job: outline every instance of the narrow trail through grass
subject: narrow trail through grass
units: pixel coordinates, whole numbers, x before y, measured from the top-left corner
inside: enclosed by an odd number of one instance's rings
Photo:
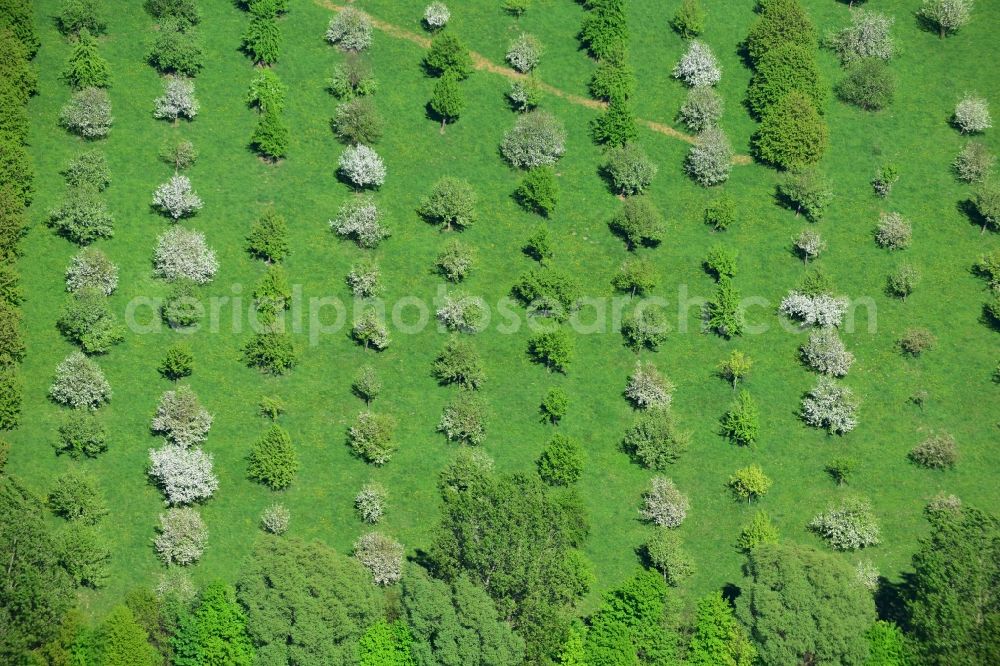
[[[411,42],[425,49],[430,47],[431,39],[384,21],[362,11],[369,18],[373,27],[393,37]],[[504,66],[496,64],[474,50],[470,53],[475,69],[503,76],[511,80],[524,79],[526,75]],[[608,106],[606,102],[571,94],[551,85],[539,80],[541,90],[574,104],[602,111]],[[680,140],[693,145],[697,138],[663,123],[637,118],[637,123],[651,130]],[[347,5],[341,5],[325,0],[315,0],[317,4],[330,10],[339,12],[347,8]],[[750,164],[752,160],[748,155],[736,154],[733,159],[733,164],[740,165]]]

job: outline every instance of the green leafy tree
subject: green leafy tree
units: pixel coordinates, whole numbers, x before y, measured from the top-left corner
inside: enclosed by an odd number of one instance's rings
[[[671,27],[683,38],[688,39],[698,36],[703,32],[706,18],[706,12],[699,0],[682,0],[681,4],[677,11],[674,15],[670,22]]]
[[[299,467],[299,462],[289,434],[275,423],[255,442],[248,458],[248,478],[261,483],[274,490],[282,490],[290,485]]]
[[[1000,589],[995,584],[1000,574],[1000,520],[994,515],[972,508],[964,508],[957,512],[935,512],[929,516],[931,533],[920,541],[920,546],[913,558],[912,594],[906,601],[908,621],[921,663],[937,666],[956,664],[992,664],[1000,653],[1000,596]]]
[[[757,655],[757,651],[749,639],[745,630],[734,617],[733,609],[728,601],[719,593],[711,593],[698,601],[694,631],[689,646],[688,663],[694,666],[752,666]]]
[[[17,427],[21,419],[21,411],[23,396],[23,383],[16,368],[0,368],[0,430],[9,430]]]
[[[577,440],[557,433],[546,445],[536,462],[540,477],[547,483],[554,486],[567,486],[576,483],[582,476],[585,459],[582,447]]]
[[[286,155],[290,138],[290,131],[284,119],[278,112],[268,109],[261,114],[257,125],[250,139],[250,145],[263,157],[273,162]]]
[[[737,252],[733,250],[720,245],[716,245],[710,251],[704,262],[705,269],[718,280],[725,278],[731,278],[735,277],[737,270]]]
[[[531,169],[526,172],[515,192],[515,196],[523,207],[548,218],[554,211],[557,205],[559,197],[559,187],[557,183],[554,169],[550,166],[539,166]]]
[[[108,569],[111,558],[110,550],[105,540],[94,527],[78,522],[64,526],[57,534],[57,549],[60,563],[76,585],[95,589],[103,587],[107,584],[109,577]]]
[[[727,194],[722,194],[707,206],[704,213],[704,217],[705,223],[711,226],[715,231],[724,231],[736,221],[736,205],[734,200]]]
[[[256,663],[275,663],[330,664],[355,663],[358,643],[366,628],[384,616],[384,597],[371,582],[371,575],[357,562],[317,542],[306,543],[286,536],[282,537],[267,536],[258,541],[251,554],[245,561],[236,584],[237,599],[245,612],[247,630],[258,655]]]
[[[58,454],[66,453],[76,459],[81,455],[93,458],[106,451],[108,447],[107,442],[108,434],[104,425],[88,410],[81,410],[77,409],[69,413],[58,427],[57,431],[58,435],[54,445]]]
[[[253,16],[250,21],[242,38],[242,49],[257,65],[271,65],[277,62],[281,47],[281,32],[274,15],[270,16]]]
[[[758,651],[760,663],[777,664],[825,663],[862,666],[869,653],[865,633],[875,618],[874,600],[868,590],[858,583],[855,568],[841,559],[809,547],[790,544],[761,544],[749,552],[741,595],[737,599],[737,616],[748,629]]]
[[[456,581],[464,574],[488,593],[511,622],[516,632],[525,639],[527,661],[536,661],[559,648],[568,626],[568,606],[589,588],[589,576],[573,549],[580,544],[583,534],[578,526],[583,521],[582,507],[562,501],[563,495],[552,495],[535,475],[495,476],[486,472],[469,478],[465,490],[456,491],[447,486],[442,487],[442,520],[435,533],[430,558],[437,572],[446,579]]]
[[[467,47],[458,37],[449,32],[440,32],[432,40],[431,45],[423,61],[426,68],[432,75],[440,77],[448,73],[452,74],[457,80],[464,80],[473,72],[472,60]]]
[[[665,232],[665,223],[661,214],[649,198],[642,196],[633,196],[625,199],[621,211],[608,223],[611,230],[625,241],[629,249],[633,250],[640,246],[656,246],[661,242]]]
[[[255,367],[268,374],[277,375],[285,374],[293,368],[298,363],[298,353],[293,339],[288,333],[277,330],[267,330],[253,335],[242,348],[243,359],[249,367]]]
[[[453,70],[448,70],[440,78],[434,87],[429,105],[434,114],[441,120],[440,131],[443,135],[447,123],[458,119],[465,107],[465,101],[459,86],[460,76]]]
[[[814,26],[799,0],[769,0],[760,4],[761,11],[750,28],[745,44],[747,52],[754,64],[758,62],[768,53],[787,44],[796,44],[811,52],[816,48],[817,34]]]
[[[741,304],[741,295],[730,278],[720,278],[715,296],[707,303],[707,326],[721,335],[728,338],[742,335],[745,325],[745,319]]]
[[[605,0],[600,2],[588,3],[588,11],[580,31],[580,39],[593,57],[600,60],[609,57],[623,49],[628,40],[628,25],[625,9],[625,3],[621,0]]]
[[[198,35],[189,22],[171,18],[160,22],[159,29],[147,56],[148,63],[163,74],[175,73],[194,78],[202,68],[204,63],[204,52]]]
[[[454,336],[447,341],[444,347],[433,363],[433,374],[441,384],[456,384],[463,388],[472,389],[477,389],[481,387],[486,378],[481,357],[473,344],[466,337]]]
[[[271,208],[267,208],[254,222],[247,238],[247,249],[254,256],[269,262],[282,261],[289,253],[288,228],[284,217]]]
[[[844,485],[853,474],[857,467],[857,461],[849,457],[839,457],[832,460],[825,466],[825,470],[838,485]]]
[[[148,641],[148,633],[136,620],[132,611],[127,606],[116,606],[95,630],[90,651],[90,662],[104,666],[159,666],[162,662],[162,658]]]
[[[601,606],[590,618],[590,628],[586,637],[587,664],[595,665],[622,666],[637,664],[668,664],[677,661],[678,635],[668,623],[670,604],[668,588],[661,575],[655,571],[639,570],[619,588],[604,595]]]
[[[571,336],[561,328],[552,331],[539,333],[531,337],[528,342],[528,352],[532,359],[552,370],[565,372],[574,355],[575,345]]]
[[[114,221],[104,200],[94,188],[87,186],[71,187],[61,204],[50,211],[48,224],[60,234],[72,241],[81,245],[87,245],[101,238],[110,238],[114,233]]]
[[[653,535],[644,546],[645,557],[652,566],[663,575],[665,583],[673,587],[679,586],[695,573],[695,562],[693,557],[683,548],[680,536],[676,531],[666,527],[656,527]]]
[[[779,533],[766,512],[757,511],[749,523],[742,528],[736,542],[737,549],[747,554],[759,545],[778,543]]]
[[[41,44],[35,29],[33,3],[28,0],[6,0],[1,4],[0,19],[0,28],[6,28],[22,43],[29,57],[33,57]]]
[[[733,404],[722,420],[722,433],[736,444],[745,446],[754,444],[759,436],[760,428],[760,418],[759,409],[751,394],[746,390],[740,390],[737,399]]]
[[[557,423],[567,414],[569,402],[568,397],[563,389],[555,387],[547,392],[540,405],[540,410],[544,420],[553,423]]]
[[[880,58],[863,58],[849,65],[846,75],[836,86],[837,95],[843,101],[869,111],[876,111],[884,109],[893,102],[895,87],[895,79],[888,64]]]
[[[478,218],[478,196],[473,186],[466,180],[457,177],[445,176],[436,181],[429,196],[422,200],[417,212],[428,222],[441,225],[445,230],[450,230],[453,226],[462,229],[472,226]]]
[[[663,471],[671,464],[677,461],[690,445],[691,435],[679,428],[673,415],[668,409],[655,408],[642,411],[636,415],[634,423],[626,432],[622,441],[622,448],[647,468]]]
[[[637,308],[623,317],[621,327],[621,332],[626,346],[636,351],[645,348],[655,351],[666,341],[670,326],[663,308],[656,304],[642,303]]]
[[[234,589],[225,583],[215,581],[203,589],[190,613],[182,615],[175,635],[171,641],[175,656],[172,662],[175,666],[249,666],[253,663],[254,649],[247,634],[246,619],[243,610],[236,600]]]
[[[760,466],[755,463],[747,467],[737,470],[730,478],[727,485],[736,497],[740,499],[746,499],[748,503],[763,496],[769,490],[773,483],[770,478],[766,476]]]
[[[756,155],[762,160],[784,169],[797,169],[810,166],[819,161],[828,146],[828,128],[810,98],[798,91],[792,91],[767,108],[752,142]]]
[[[64,80],[75,90],[79,90],[90,87],[106,88],[111,84],[110,71],[108,63],[99,53],[96,40],[87,29],[83,29],[80,34],[66,65],[63,75]]]
[[[430,577],[424,569],[413,565],[402,579],[402,605],[412,638],[411,653],[418,664],[438,664],[442,666],[519,666],[524,660],[524,641],[514,633],[500,615],[495,604],[488,594],[465,575],[460,576],[450,583]]]
[[[758,62],[747,93],[747,101],[751,110],[759,117],[769,108],[790,92],[797,91],[809,98],[817,109],[822,109],[828,98],[829,87],[821,74],[813,51],[795,43],[789,43],[769,51]]]
[[[598,61],[597,66],[589,84],[590,93],[596,98],[608,101],[615,99],[628,100],[634,93],[637,83],[635,72],[628,62],[628,54],[624,48]]]
[[[746,378],[749,374],[753,366],[753,360],[741,351],[734,350],[730,355],[719,367],[719,373],[721,377],[732,383],[734,390],[738,382]]]
[[[897,625],[893,622],[877,620],[869,629],[866,635],[869,645],[869,656],[864,666],[906,666],[910,663],[907,657],[907,644],[903,633]]]
[[[194,356],[189,346],[182,343],[178,343],[168,348],[165,355],[158,368],[159,373],[168,379],[175,380],[185,377],[190,376],[193,370],[194,362]]]
[[[801,212],[810,222],[819,222],[833,197],[832,189],[828,180],[814,169],[804,169],[790,172],[785,177],[777,186],[777,193],[780,200],[790,208],[794,209],[797,217]]]
[[[106,353],[115,345],[124,340],[124,329],[112,311],[105,295],[88,290],[71,297],[64,306],[57,323],[57,327],[67,339],[77,344],[87,353]]]
[[[100,3],[95,0],[63,0],[59,12],[54,16],[57,29],[63,34],[68,36],[81,33],[84,29],[95,35],[104,34],[107,30],[107,22],[103,14]]]
[[[405,623],[399,620],[389,623],[384,620],[380,620],[366,629],[359,642],[358,666],[416,666],[416,662],[411,653],[411,647],[413,639],[409,629]]]
[[[620,99],[612,99],[604,113],[592,121],[591,132],[594,140],[599,144],[604,144],[610,146],[623,146],[638,139],[638,131],[633,110],[627,101]]]
[[[652,263],[642,258],[631,258],[626,260],[612,278],[612,286],[618,291],[628,293],[633,296],[637,295],[644,295],[651,291],[656,285],[655,269]]]
[[[48,496],[48,504],[54,513],[70,521],[81,521],[87,524],[95,524],[107,514],[107,504],[99,489],[96,478],[88,473],[71,470],[57,478],[53,487]]]
[[[554,253],[551,242],[548,227],[540,225],[528,238],[522,249],[526,254],[540,263],[544,263],[553,257]],[[998,276],[1000,276],[1000,268],[998,268]]]
[[[72,582],[58,560],[56,543],[45,524],[43,504],[12,476],[0,474],[0,557],[5,564],[0,569],[0,662],[11,664],[27,663],[28,651],[53,639],[63,618],[74,602]]]

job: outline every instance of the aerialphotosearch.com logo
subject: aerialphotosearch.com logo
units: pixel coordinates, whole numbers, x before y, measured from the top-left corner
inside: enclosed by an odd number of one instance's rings
[[[252,296],[245,296],[243,284],[233,283],[228,295],[183,296],[173,301],[170,308],[183,310],[193,325],[173,327],[182,334],[208,330],[209,334],[278,331],[307,336],[311,347],[326,337],[347,334],[359,317],[374,312],[391,334],[417,335],[434,325],[441,333],[453,330],[480,332],[491,329],[501,334],[515,334],[525,326],[531,332],[549,331],[561,325],[580,335],[619,333],[626,317],[639,317],[645,311],[659,311],[656,320],[661,333],[683,334],[707,332],[711,298],[691,294],[687,284],[678,285],[674,299],[660,296],[587,296],[577,299],[569,309],[547,299],[526,303],[504,295],[491,304],[481,297],[439,286],[434,298],[406,295],[390,300],[379,298],[343,298],[333,295],[307,296],[301,283],[292,286],[290,299],[271,316],[261,314]],[[763,335],[777,326],[789,333],[800,333],[823,316],[809,310],[823,307],[806,298],[795,307],[785,308],[789,298],[779,302],[757,295],[739,298],[735,309],[744,324],[741,335]],[[877,305],[872,298],[821,297],[832,303],[839,329],[848,334],[863,330],[872,335],[877,331]],[[128,301],[123,318],[130,331],[137,334],[157,333],[167,327],[162,314],[166,298],[137,295]]]

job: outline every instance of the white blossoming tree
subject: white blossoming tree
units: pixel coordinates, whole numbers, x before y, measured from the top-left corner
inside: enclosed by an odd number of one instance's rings
[[[376,248],[382,240],[390,235],[389,231],[380,221],[380,213],[376,204],[371,197],[353,197],[343,204],[336,217],[329,221],[332,230],[343,238],[354,240],[362,248]]]
[[[185,566],[197,562],[203,553],[207,544],[208,530],[198,511],[190,507],[169,509],[159,517],[158,535],[154,538],[154,546],[161,560],[168,565],[174,564]]]
[[[715,57],[708,45],[696,39],[690,42],[688,49],[674,68],[672,73],[674,77],[683,81],[692,87],[714,86],[721,78],[721,70]]]
[[[192,119],[198,114],[199,104],[195,96],[195,88],[194,83],[191,79],[179,77],[170,77],[164,80],[164,93],[154,101],[154,117],[158,119],[164,119],[175,121],[181,117]]]
[[[203,205],[201,198],[194,192],[190,181],[187,176],[175,174],[170,180],[157,187],[153,196],[153,205],[176,221],[181,218],[192,215],[200,209]]]
[[[157,274],[168,280],[188,279],[198,284],[206,284],[212,280],[219,267],[215,252],[207,246],[203,233],[176,226],[159,236],[154,255],[154,266]]]
[[[340,174],[358,189],[362,189],[370,187],[377,188],[384,183],[386,176],[386,168],[382,159],[375,150],[364,144],[359,144],[346,148],[339,158],[338,169]]]
[[[150,428],[155,432],[162,434],[175,445],[186,448],[205,440],[212,424],[213,417],[201,404],[193,390],[189,386],[183,385],[174,390],[166,391],[162,396]]]
[[[650,489],[643,496],[643,506],[640,510],[640,515],[645,519],[660,527],[678,527],[684,520],[690,505],[686,496],[679,491],[671,479],[661,476],[654,476],[651,481]]]
[[[218,480],[213,471],[213,457],[196,447],[186,448],[172,444],[167,444],[161,448],[149,450],[150,464],[148,473],[164,492],[168,505],[184,505],[210,498],[218,487]]]
[[[57,365],[54,380],[49,390],[49,396],[56,402],[77,409],[85,408],[94,409],[111,400],[112,390],[103,372],[97,363],[80,352],[73,352]]]

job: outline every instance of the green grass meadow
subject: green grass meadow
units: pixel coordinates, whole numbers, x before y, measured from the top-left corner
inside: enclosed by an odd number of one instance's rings
[[[152,191],[173,172],[156,157],[163,143],[188,137],[201,153],[189,176],[205,207],[184,225],[204,231],[222,266],[203,294],[233,298],[221,311],[222,330],[129,332],[125,341],[99,360],[114,390],[113,401],[99,412],[112,434],[109,451],[93,461],[57,457],[51,445],[62,410],[46,398],[55,365],[74,349],[54,328],[65,295],[64,270],[77,248],[44,225],[65,188],[58,170],[87,144],[58,127],[58,113],[70,92],[59,76],[70,47],[51,22],[59,1],[38,0],[40,93],[30,104],[37,191],[20,267],[28,297],[24,309],[29,352],[22,369],[26,385],[23,426],[12,434],[11,471],[41,494],[69,467],[86,467],[99,476],[112,513],[102,524],[113,550],[112,579],[104,590],[83,592],[83,604],[99,616],[133,587],[152,584],[162,570],[151,543],[163,498],[144,473],[149,448],[161,445],[148,426],[160,396],[171,385],[155,371],[167,346],[188,338],[197,359],[190,383],[216,419],[204,449],[213,454],[221,488],[201,509],[210,530],[209,549],[192,571],[197,582],[232,578],[256,536],[259,512],[275,500],[291,508],[291,533],[348,551],[364,527],[353,512],[353,496],[371,478],[390,489],[390,506],[383,528],[413,551],[427,546],[437,515],[437,474],[455,451],[434,428],[454,389],[437,386],[430,365],[446,338],[433,324],[414,336],[392,330],[392,346],[380,355],[356,346],[343,329],[312,344],[302,330],[300,365],[285,377],[269,377],[243,366],[238,349],[250,332],[231,332],[232,302],[239,299],[243,322],[263,264],[246,255],[244,237],[263,206],[271,204],[288,219],[293,252],[284,265],[306,298],[333,295],[351,303],[344,275],[365,252],[331,234],[328,221],[352,192],[334,176],[341,147],[328,126],[335,104],[324,83],[340,54],[322,39],[332,10],[315,2],[296,0],[281,22],[284,44],[277,72],[290,89],[286,116],[293,133],[287,160],[265,165],[246,148],[256,118],[243,101],[254,69],[238,48],[248,16],[226,0],[201,0],[206,66],[195,82],[201,110],[195,121],[174,125],[151,117],[162,83],[143,58],[154,25],[136,1],[108,14],[109,30],[100,45],[113,70],[114,130],[96,146],[107,152],[114,180],[106,195],[117,225],[114,238],[97,244],[121,267],[120,287],[111,302],[121,317],[134,297],[160,297],[167,286],[152,275],[151,254],[168,221],[150,209]],[[774,203],[775,170],[756,164],[736,166],[723,189],[737,200],[741,218],[728,232],[714,233],[700,220],[704,208],[719,192],[698,187],[682,173],[687,143],[641,128],[640,141],[661,169],[650,194],[670,223],[661,247],[639,251],[654,261],[668,312],[677,311],[678,290],[708,298],[715,288],[700,262],[716,243],[739,249],[739,290],[771,304],[749,310],[750,322],[769,325],[769,331],[729,341],[700,331],[698,307],[691,307],[658,353],[642,352],[675,382],[674,413],[694,437],[689,450],[668,473],[692,501],[682,535],[699,568],[683,590],[691,597],[739,580],[742,558],[732,543],[755,509],[732,499],[724,484],[733,470],[758,461],[775,483],[758,505],[770,513],[786,540],[820,543],[804,526],[844,492],[870,496],[883,528],[883,545],[845,559],[871,558],[887,578],[899,579],[924,528],[922,506],[942,489],[983,508],[999,509],[1000,389],[990,378],[1000,358],[999,335],[979,320],[987,288],[970,270],[981,254],[1000,243],[996,233],[982,234],[958,208],[971,190],[954,179],[949,165],[965,141],[947,122],[959,95],[976,90],[1000,110],[1000,68],[995,66],[995,36],[1000,30],[1000,0],[979,0],[970,26],[946,41],[918,28],[915,0],[884,0],[872,8],[895,15],[897,97],[890,109],[873,115],[832,100],[826,110],[832,144],[821,166],[834,182],[836,198],[818,228],[830,246],[820,261],[843,294],[873,302],[874,331],[861,324],[843,339],[858,358],[845,381],[862,400],[859,428],[843,438],[804,426],[796,416],[801,396],[816,380],[796,357],[804,336],[782,329],[775,306],[805,271],[789,248],[807,222]],[[423,222],[414,211],[437,177],[457,174],[476,184],[481,219],[460,237],[477,251],[477,265],[462,288],[494,304],[533,263],[519,249],[542,219],[520,209],[511,196],[520,176],[500,159],[496,146],[515,118],[504,97],[507,79],[481,71],[462,84],[468,109],[443,135],[424,109],[434,83],[420,69],[421,47],[376,31],[370,54],[380,86],[374,99],[387,123],[377,149],[388,166],[387,182],[376,194],[394,234],[377,249],[388,304],[411,295],[430,303],[445,281],[432,272],[434,258],[451,235]],[[580,440],[589,456],[581,487],[593,526],[586,550],[598,575],[594,595],[619,583],[637,566],[636,550],[650,534],[636,510],[651,473],[631,462],[618,445],[633,416],[621,393],[637,358],[615,330],[576,337],[576,356],[566,375],[551,374],[526,358],[527,327],[511,335],[489,329],[474,338],[487,366],[486,396],[491,414],[485,448],[501,471],[528,471],[554,429],[539,420],[538,403],[550,386],[564,387],[571,409],[558,430]],[[566,123],[567,153],[557,166],[563,198],[547,225],[557,241],[553,265],[576,274],[587,296],[612,296],[610,279],[628,253],[606,224],[620,204],[597,173],[603,156],[588,134],[594,111],[550,95],[541,104]],[[538,0],[519,22],[500,12],[498,0],[454,0],[450,26],[472,49],[500,64],[509,41],[522,30],[536,34],[547,48],[538,74],[546,82],[583,97],[593,66],[575,38],[584,10],[572,0]],[[669,73],[686,46],[666,25],[680,0],[630,2],[631,58],[640,82],[634,105],[638,117],[672,124],[686,90]],[[736,51],[752,18],[753,0],[731,0],[710,6],[705,40],[721,59],[726,112],[722,123],[739,153],[747,153],[755,125],[741,104],[750,75]],[[351,379],[361,364],[373,363],[386,385],[374,408],[397,417],[398,454],[378,470],[351,456],[344,435],[363,405],[351,392]],[[291,434],[303,465],[289,490],[277,494],[245,479],[245,455],[267,424],[256,412],[263,395],[280,395],[288,409],[279,421]],[[714,369],[735,348],[756,360],[747,386],[762,408],[762,436],[754,450],[738,449],[716,433],[734,393]],[[930,432],[953,433],[961,448],[958,467],[944,473],[909,464],[905,454]],[[913,246],[895,256],[876,247],[871,231],[880,211],[897,210],[914,222]],[[356,7],[418,34],[424,0],[358,0]],[[885,276],[904,259],[920,267],[923,282],[905,303],[885,295]],[[894,344],[906,328],[919,325],[933,330],[939,345],[919,359],[902,358]],[[848,5],[832,0],[804,0],[821,33],[849,23]],[[868,181],[883,158],[898,163],[902,176],[888,200],[876,199]],[[827,461],[844,453],[860,461],[856,479],[839,489],[822,470]],[[842,75],[834,54],[823,50],[819,60],[831,83]],[[918,390],[930,396],[922,410],[907,401]],[[136,312],[138,322],[157,321],[149,306]],[[1000,153],[997,128],[981,139]]]

